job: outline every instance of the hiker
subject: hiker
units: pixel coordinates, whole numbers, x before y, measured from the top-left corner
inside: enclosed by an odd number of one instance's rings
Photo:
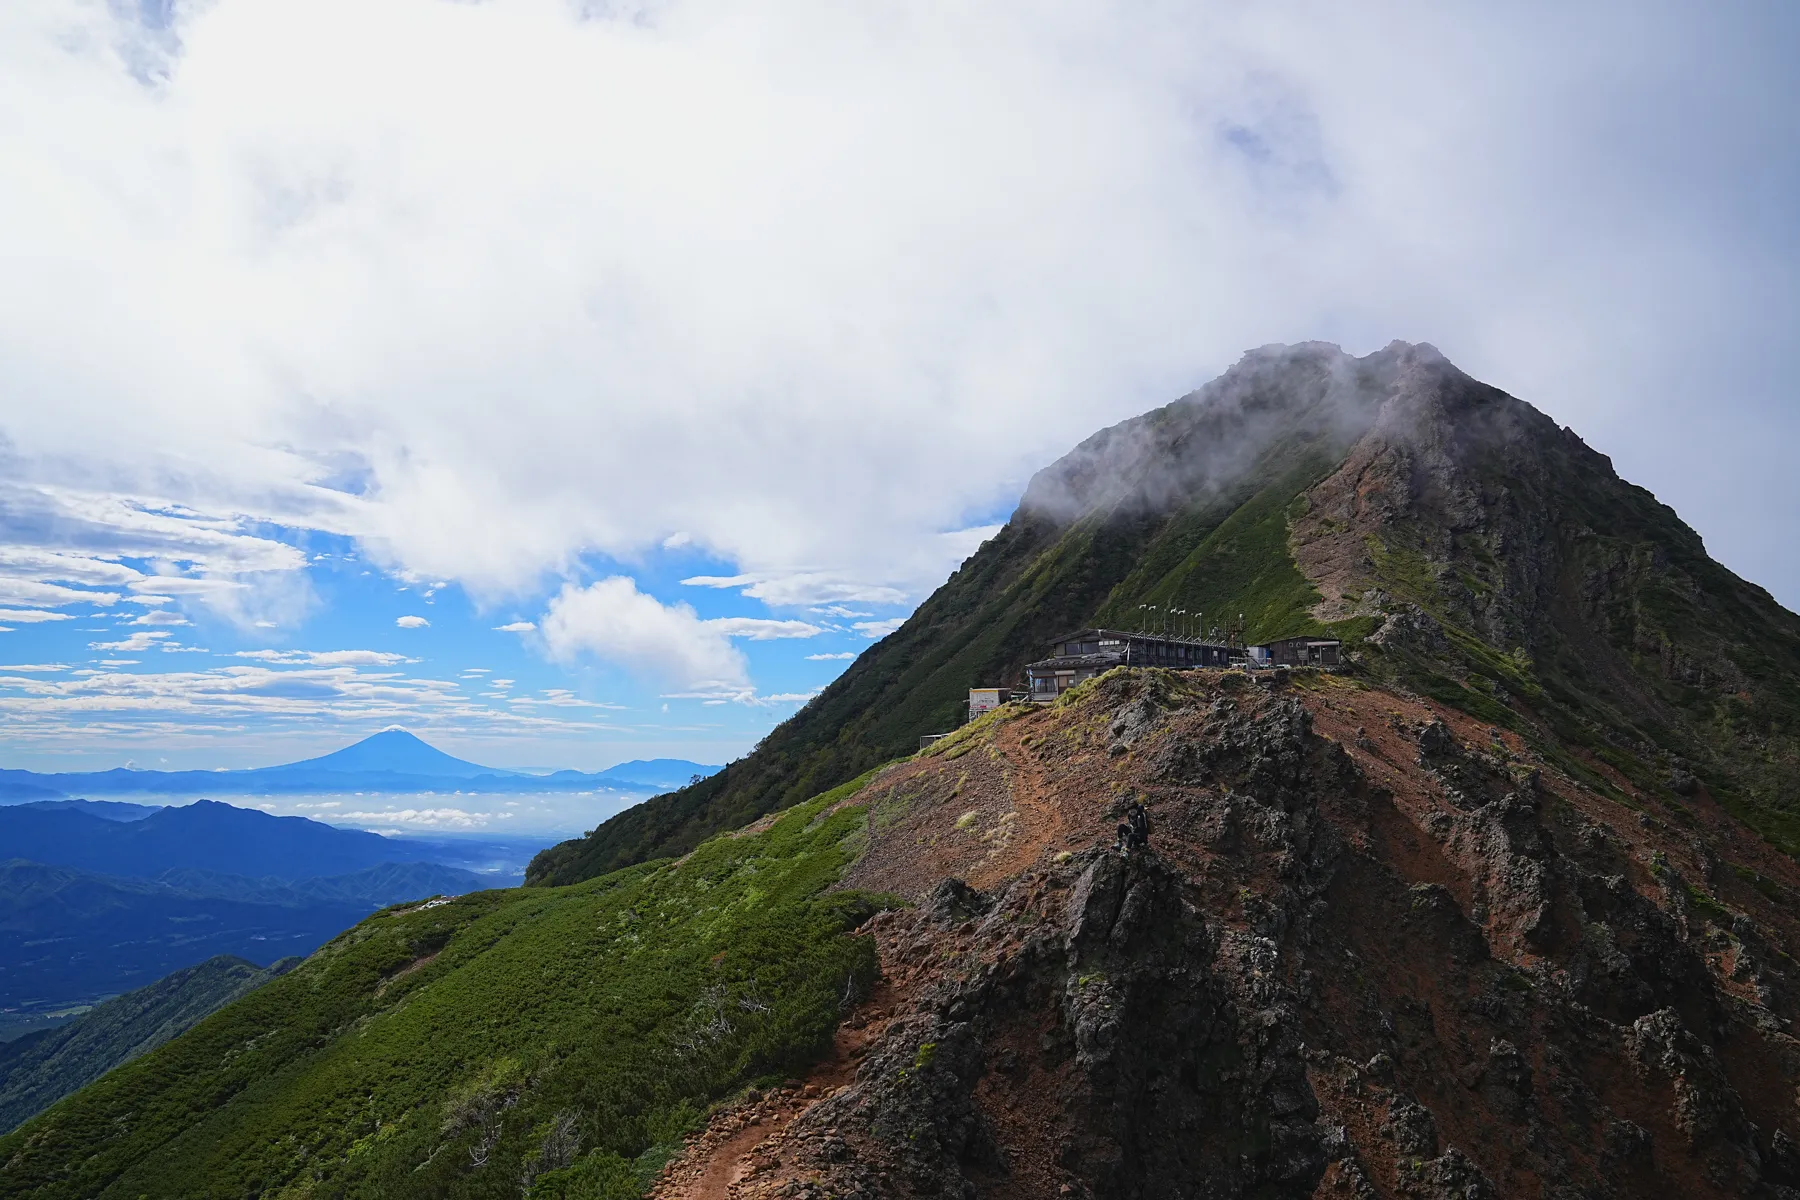
[[[1117,829],[1116,849],[1128,856],[1133,849],[1141,847],[1147,848],[1150,830],[1149,816],[1147,810],[1141,801],[1134,801],[1127,811],[1126,820],[1120,823]]]

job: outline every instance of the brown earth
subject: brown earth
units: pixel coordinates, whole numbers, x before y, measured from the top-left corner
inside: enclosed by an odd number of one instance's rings
[[[1044,709],[1014,706],[880,775],[850,802],[867,809],[868,841],[845,886],[895,892],[915,903],[870,921],[885,981],[846,1021],[833,1056],[803,1082],[723,1109],[652,1193],[670,1200],[788,1196],[1097,1196],[1618,1197],[1643,1195],[1800,1197],[1800,1045],[1792,1035],[1799,871],[1699,792],[1678,803],[1637,793],[1618,777],[1606,793],[1557,770],[1543,734],[1496,731],[1426,700],[1366,688],[1353,679],[1298,672],[1255,683],[1236,673],[1120,670]],[[1152,812],[1151,850],[1126,857],[1112,847],[1114,825],[1133,798]]]

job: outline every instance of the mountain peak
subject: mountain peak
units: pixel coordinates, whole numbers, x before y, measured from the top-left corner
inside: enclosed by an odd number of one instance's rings
[[[1590,782],[1651,788],[1699,777],[1740,817],[1781,846],[1800,853],[1800,822],[1791,814],[1791,764],[1800,749],[1800,619],[1708,557],[1700,537],[1647,491],[1620,478],[1609,459],[1525,401],[1470,377],[1430,344],[1397,342],[1359,358],[1325,342],[1254,348],[1218,378],[1167,405],[1097,432],[1032,477],[1014,517],[913,614],[748,756],[699,784],[617,815],[587,839],[544,852],[531,878],[558,882],[689,849],[702,837],[854,777],[961,723],[969,687],[1012,685],[1059,632],[1092,624],[1129,629],[1148,611],[1240,626],[1249,643],[1303,635],[1341,638],[1348,662],[1370,681],[1433,697],[1499,728],[1546,728],[1545,738],[1572,738],[1571,762],[1604,761]]]
[[[402,727],[390,727],[330,754],[286,765],[282,769],[302,767],[318,770],[350,772],[387,771],[401,774],[466,778],[482,775],[507,775],[513,773],[460,759],[439,750]]]

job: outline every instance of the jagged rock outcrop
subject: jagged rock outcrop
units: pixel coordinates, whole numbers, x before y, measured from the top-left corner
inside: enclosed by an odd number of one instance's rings
[[[1565,773],[1524,739],[1428,702],[1318,675],[1276,687],[1229,674],[1119,670],[1045,710],[1014,709],[878,776],[856,800],[869,809],[869,841],[848,882],[902,891],[919,904],[871,921],[893,993],[854,1076],[761,1148],[729,1195],[1021,1197],[1626,1197],[1646,1194],[1794,1197],[1800,1048],[1790,1032],[1796,870],[1717,808],[1698,808],[1682,826],[1653,794],[1608,796]],[[1153,812],[1152,848],[1125,857],[1111,846],[1111,824],[1133,799]]]

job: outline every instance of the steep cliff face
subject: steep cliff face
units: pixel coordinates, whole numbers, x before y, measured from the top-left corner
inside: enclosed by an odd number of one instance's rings
[[[1721,801],[1791,853],[1800,847],[1800,619],[1708,558],[1700,538],[1653,495],[1618,478],[1608,459],[1528,405],[1463,375],[1440,358],[1411,351],[1373,425],[1331,475],[1309,489],[1291,514],[1288,548],[1320,598],[1311,611],[1322,622],[1362,617],[1378,623],[1365,648],[1366,670],[1512,728],[1538,717],[1576,759],[1599,759],[1644,787],[1679,796],[1701,775]]]
[[[918,906],[872,920],[887,984],[851,1018],[854,1069],[792,1098],[753,1096],[755,1124],[734,1109],[716,1119],[737,1137],[704,1139],[664,1176],[659,1197],[1096,1196],[1624,1197],[1648,1194],[1794,1196],[1800,1183],[1800,1042],[1794,1039],[1797,869],[1698,792],[1679,808],[1621,781],[1614,799],[1563,772],[1520,738],[1433,703],[1314,676],[1278,690],[1220,674],[1117,671],[1045,711],[1012,710],[873,780],[856,799],[867,812],[867,845],[846,882],[911,894]],[[1126,856],[1111,847],[1115,819],[1137,797],[1152,811],[1151,849]]]
[[[1054,635],[1090,621],[1131,626],[1147,603],[1208,615],[1208,623],[1244,616],[1251,639],[1327,631],[1347,639],[1365,676],[1426,694],[1509,729],[1542,724],[1572,771],[1600,761],[1642,786],[1680,792],[1702,777],[1722,801],[1781,845],[1800,851],[1800,619],[1708,558],[1699,537],[1649,493],[1618,478],[1608,460],[1525,403],[1467,377],[1430,347],[1398,343],[1360,360],[1324,344],[1263,348],[1190,397],[1096,434],[1033,479],[1014,517],[905,623],[744,759],[698,785],[650,801],[539,857],[528,877],[534,883],[567,883],[653,856],[683,853],[705,837],[803,799],[911,750],[919,734],[955,727],[968,686],[1011,683]]]

